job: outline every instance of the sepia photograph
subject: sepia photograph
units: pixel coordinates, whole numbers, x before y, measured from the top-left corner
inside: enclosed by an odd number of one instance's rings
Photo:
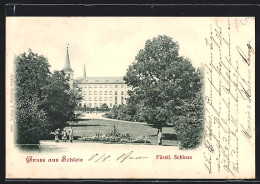
[[[255,17],[7,17],[6,24],[6,178],[24,178],[77,179],[104,178],[139,179],[144,178],[177,179],[181,178],[192,179],[255,179],[255,173],[255,26]]]

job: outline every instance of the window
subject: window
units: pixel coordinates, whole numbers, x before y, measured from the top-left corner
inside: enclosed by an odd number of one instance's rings
[[[124,99],[122,95],[121,98],[121,104],[123,104]]]
[[[96,104],[95,102],[94,107],[97,107],[97,103]]]
[[[94,88],[97,88],[97,85],[94,85]]]
[[[99,97],[99,101],[102,101],[102,97]]]
[[[121,85],[121,88],[124,88],[124,85]]]
[[[87,91],[84,91],[84,95],[87,95]]]
[[[92,99],[93,98],[89,97],[89,101],[92,101]]]
[[[105,91],[104,94],[107,95],[107,91]]]
[[[89,85],[89,88],[92,88],[92,85]]]
[[[112,101],[112,97],[110,97],[110,101]]]
[[[112,107],[112,103],[110,103],[110,107]]]
[[[89,91],[89,95],[92,95],[92,91]]]
[[[109,94],[112,95],[112,91],[110,91]]]
[[[119,86],[115,85],[115,89],[116,88]]]
[[[91,103],[89,103],[89,107],[91,108]]]
[[[105,88],[107,88],[107,85],[105,85]]]
[[[97,95],[97,91],[94,91],[94,95]]]
[[[100,83],[99,88],[102,88],[102,85]]]
[[[79,103],[79,107],[81,107],[81,103]]]
[[[115,104],[117,104],[117,96],[115,96]]]
[[[102,104],[103,103],[100,103],[100,107]]]
[[[99,91],[99,95],[102,95],[102,91]]]
[[[117,91],[115,91],[115,95],[117,95]]]
[[[121,95],[124,95],[124,91],[121,91]]]
[[[86,107],[86,103],[84,103],[84,107]]]
[[[111,88],[114,86],[110,85],[110,89]]]
[[[94,97],[94,101],[97,101],[97,97]]]
[[[107,101],[107,97],[106,98],[105,96],[104,101]]]

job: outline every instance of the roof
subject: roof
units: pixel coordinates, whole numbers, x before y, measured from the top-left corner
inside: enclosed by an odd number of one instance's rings
[[[81,77],[76,79],[75,78],[75,82],[82,84],[116,84],[114,83],[118,84],[122,84],[126,82],[123,79],[123,77],[91,77],[83,78]]]
[[[65,65],[62,70],[68,72],[75,72],[71,69],[70,65],[70,61],[69,56],[68,46],[67,48],[66,57],[65,61]]]

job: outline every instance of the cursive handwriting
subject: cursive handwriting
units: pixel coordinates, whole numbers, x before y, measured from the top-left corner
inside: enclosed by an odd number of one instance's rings
[[[205,38],[206,42],[206,46],[210,55],[209,63],[205,64],[206,74],[205,87],[205,124],[204,145],[206,149],[204,153],[204,165],[209,174],[214,172],[223,173],[228,173],[233,176],[237,175],[239,172],[239,149],[241,141],[239,138],[243,136],[248,143],[252,138],[252,120],[251,115],[252,99],[251,80],[252,56],[255,52],[249,41],[244,43],[237,40],[232,40],[232,35],[235,31],[234,27],[238,27],[237,19],[233,19],[232,23],[229,17],[223,22],[216,21],[214,25],[210,25],[210,34],[209,38]],[[239,34],[243,34],[241,31]]]
[[[134,151],[131,151],[127,153],[124,153],[117,158],[117,161],[121,161],[119,162],[122,163],[127,159],[136,159],[134,160],[139,159],[145,159],[149,157],[137,156],[134,157],[130,155],[132,155]]]
[[[100,154],[98,153],[92,154],[88,160],[89,161],[96,162],[94,163],[100,162],[104,162],[113,160],[121,163],[125,162],[127,160],[134,160],[145,159],[149,157],[141,156],[133,156],[134,151],[129,151],[131,152],[121,154],[118,156],[113,156],[106,153]]]

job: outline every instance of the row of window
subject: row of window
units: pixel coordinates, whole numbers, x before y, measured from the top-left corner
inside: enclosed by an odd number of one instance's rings
[[[99,97],[99,101],[103,101],[103,98],[101,97]],[[106,97],[104,97],[104,101],[108,101],[108,98]],[[112,101],[114,99],[111,97],[110,96],[109,101]],[[94,97],[94,101],[97,101],[98,98],[96,97]],[[89,101],[92,101],[92,97],[89,97]],[[122,102],[124,99],[122,95],[121,100]],[[117,101],[117,97],[115,97],[115,101]]]
[[[110,84],[111,85],[102,85],[104,84],[96,85],[97,84],[93,85],[89,84],[90,85],[84,85],[84,88],[88,88],[86,87],[92,88],[92,85],[95,89],[96,88],[99,86],[99,88],[103,88],[104,87],[105,88],[110,87],[111,88],[116,87],[114,88],[119,88],[119,86],[121,86],[121,88],[125,88],[124,87],[123,83],[122,85],[116,85],[118,84],[114,85]]]
[[[99,95],[102,95],[103,93],[103,91],[99,91]],[[108,93],[108,91],[104,91],[104,95],[107,95]],[[92,95],[92,91],[89,91],[89,95]],[[94,91],[94,95],[97,95],[97,91]],[[112,95],[112,91],[109,91],[109,95]],[[121,91],[121,95],[124,95],[124,91]],[[87,91],[86,92],[85,90],[84,95],[87,95]],[[115,93],[116,96],[118,94],[116,90]]]
[[[87,105],[85,102],[84,105],[83,104],[79,103],[80,108],[82,105],[83,105],[83,107],[87,107]],[[95,105],[93,107],[98,107],[98,103],[94,103],[93,105]],[[93,104],[89,103],[88,107],[92,108],[92,105]],[[109,106],[111,109],[113,105],[112,104],[111,102],[109,105]],[[99,108],[102,104],[104,103],[99,103]]]

